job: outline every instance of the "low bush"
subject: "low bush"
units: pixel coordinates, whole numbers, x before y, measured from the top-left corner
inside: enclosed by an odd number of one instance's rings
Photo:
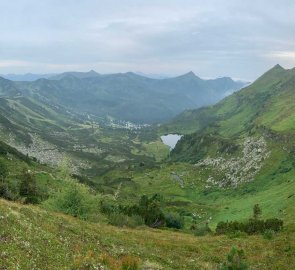
[[[231,251],[228,253],[226,262],[225,262],[221,265],[219,269],[222,270],[246,270],[249,268],[245,260],[245,255],[243,250],[241,248],[240,250],[235,247],[232,247]]]
[[[110,215],[110,214],[119,212],[119,206],[117,202],[114,199],[106,197],[102,200],[101,201],[100,206],[102,213],[107,214],[105,215]]]
[[[194,230],[194,235],[197,236],[204,236],[209,234],[213,232],[212,231],[209,226],[205,225],[206,226],[200,226],[202,227],[197,226]]]
[[[263,238],[269,240],[273,239],[274,235],[274,231],[270,229],[267,229],[263,234]]]
[[[13,200],[14,197],[10,190],[7,182],[5,181],[0,181],[0,197],[1,197],[8,200]]]
[[[135,215],[129,216],[122,213],[113,213],[108,216],[109,224],[114,225],[112,226],[122,227],[126,226],[127,227],[133,228],[144,225],[144,221],[141,216]]]
[[[5,163],[1,160],[0,161],[0,197],[1,197],[8,200],[13,200],[16,196],[16,194],[12,194],[14,193],[10,190],[9,184],[7,180],[8,173],[8,169]]]
[[[117,211],[126,215],[131,216],[136,215],[141,217],[146,225],[151,227],[156,228],[164,226],[166,222],[164,213],[162,209],[163,203],[163,198],[158,194],[154,194],[153,196],[149,197],[145,195],[143,195],[140,199],[138,204],[137,204],[126,206],[119,205]]]
[[[100,214],[100,207],[99,209],[100,201],[100,196],[94,194],[90,192],[90,189],[82,184],[80,184],[74,180],[66,180],[65,182],[67,186],[60,191],[55,193],[47,200],[43,204],[44,207],[48,209],[53,211],[57,211],[77,217],[88,220],[97,221],[96,218],[98,218]]]
[[[243,238],[247,236],[247,233],[243,232],[238,230],[238,231],[233,232],[228,234],[228,236],[230,239],[239,238]]]
[[[182,229],[184,226],[184,221],[183,217],[176,213],[168,212],[170,213],[165,214],[166,227],[167,226],[169,228]]]
[[[222,221],[217,224],[216,231],[217,234],[226,234],[233,233],[238,231],[247,233],[248,234],[263,233],[268,230],[271,230],[275,232],[282,230],[283,226],[283,221],[279,219],[275,218],[271,218],[273,219],[260,220],[256,219],[249,219],[249,220],[245,222],[231,221],[230,222],[226,221],[226,222]]]
[[[273,219],[267,219],[265,222],[265,228],[268,229],[275,231],[273,232],[277,232],[281,230],[282,230],[283,226],[283,221],[279,219],[275,218],[271,218]]]
[[[25,203],[30,203],[34,204],[39,202],[40,200],[41,195],[40,194],[37,185],[35,175],[28,170],[24,169],[20,177],[21,177],[21,180],[19,188],[19,195],[23,198]]]

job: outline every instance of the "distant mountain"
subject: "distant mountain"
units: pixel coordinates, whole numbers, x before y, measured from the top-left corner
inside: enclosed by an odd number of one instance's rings
[[[165,79],[173,77],[174,76],[170,76],[166,74],[161,74],[147,73],[139,72],[135,72],[135,74],[149,78],[154,79]]]
[[[22,93],[18,90],[18,89],[16,85],[11,81],[7,79],[0,77],[0,96],[15,96]]]
[[[29,73],[25,74],[8,74],[0,75],[1,76],[4,78],[14,81],[34,81],[43,78],[47,79],[55,75],[56,74],[36,74]]]
[[[54,75],[47,78],[54,80],[59,80],[64,78],[69,77],[71,76],[79,79],[90,78],[101,76],[98,73],[92,70],[88,72],[66,72],[59,74]]]
[[[242,82],[236,82],[229,78],[219,78],[215,80],[203,80],[191,72],[175,78],[159,79],[151,79],[131,72],[105,75],[101,75],[93,71],[88,72],[68,72],[53,76],[48,79],[41,79],[31,82],[17,82],[13,85],[21,90],[24,95],[38,97],[65,107],[75,110],[80,113],[87,113],[99,116],[104,116],[108,115],[117,119],[141,123],[153,123],[167,121],[186,109],[191,109],[215,103],[227,95],[243,87],[246,84]]]

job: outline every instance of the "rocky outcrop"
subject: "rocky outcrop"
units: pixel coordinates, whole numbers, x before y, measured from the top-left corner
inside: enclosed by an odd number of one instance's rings
[[[239,184],[252,181],[263,165],[263,161],[270,156],[270,151],[268,151],[266,142],[263,137],[258,138],[248,137],[244,142],[242,146],[243,150],[240,156],[229,158],[220,157],[214,158],[207,158],[194,165],[203,170],[211,170],[213,174],[209,176],[206,182],[206,188],[209,188],[213,186],[217,186],[222,188],[231,187],[237,187]]]

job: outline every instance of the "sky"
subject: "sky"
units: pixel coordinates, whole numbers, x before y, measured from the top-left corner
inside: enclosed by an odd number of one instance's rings
[[[94,70],[100,73],[141,72],[148,74],[158,74],[177,75],[192,71],[197,75],[204,78],[227,76],[234,78],[252,81],[277,63],[286,68],[295,67],[295,0],[289,0],[181,0],[63,0],[0,0],[0,74],[15,73],[52,73],[68,71],[83,71]]]

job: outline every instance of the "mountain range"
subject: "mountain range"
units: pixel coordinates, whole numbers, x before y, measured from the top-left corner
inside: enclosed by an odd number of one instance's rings
[[[14,81],[34,81],[42,78],[46,78],[47,79],[55,75],[56,74],[41,74],[28,73],[24,74],[0,74],[0,76],[6,79]]]
[[[138,75],[132,72],[119,74],[101,75],[93,71],[88,72],[70,72],[54,75],[47,79],[43,78],[34,81],[20,82],[9,82],[2,79],[0,83],[0,88],[3,94],[11,95],[7,86],[11,87],[11,91],[17,91],[26,97],[31,97],[50,102],[84,114],[89,114],[101,117],[107,115],[116,119],[138,123],[153,123],[167,121],[184,110],[201,107],[206,105],[213,104],[232,92],[236,91],[245,86],[244,82],[234,81],[230,78],[226,77],[213,80],[204,80],[198,77],[192,72],[186,74],[175,78],[159,79],[153,79]]]

